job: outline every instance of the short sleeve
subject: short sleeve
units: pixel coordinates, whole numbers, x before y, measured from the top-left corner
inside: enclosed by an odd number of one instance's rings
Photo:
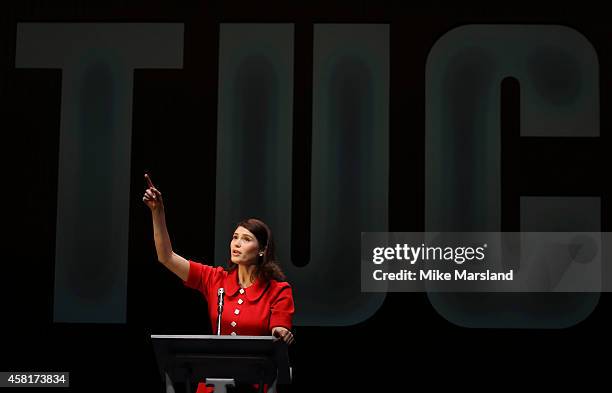
[[[184,281],[184,285],[190,288],[198,290],[207,296],[209,287],[212,279],[216,272],[216,269],[211,266],[189,260],[189,270],[188,277],[186,281]]]
[[[270,328],[280,326],[288,329],[292,329],[292,319],[295,311],[292,293],[292,288],[287,283],[283,283],[283,287],[279,294],[271,305]]]

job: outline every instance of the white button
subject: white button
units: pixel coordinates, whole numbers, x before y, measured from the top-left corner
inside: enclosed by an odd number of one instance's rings
[[[241,300],[240,298],[238,301],[238,304],[242,304],[243,302],[242,298]]]
[[[244,294],[244,292],[245,292],[243,288],[242,288],[239,290],[240,294]]]
[[[231,324],[232,327],[235,327],[236,326],[236,322],[234,321],[232,321]]]
[[[231,332],[232,337],[233,336],[236,336],[237,335],[236,332]]]
[[[240,311],[239,309],[235,309],[234,313],[237,315],[241,312]]]

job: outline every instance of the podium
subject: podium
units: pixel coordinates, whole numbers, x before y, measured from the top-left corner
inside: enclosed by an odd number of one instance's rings
[[[160,373],[165,380],[166,393],[175,393],[174,382],[184,383],[187,393],[195,392],[198,382],[204,382],[215,385],[215,393],[225,393],[227,386],[232,386],[237,383],[244,384],[259,384],[262,392],[264,383],[268,385],[268,393],[276,393],[276,384],[287,384],[291,382],[291,371],[289,365],[287,345],[278,338],[271,336],[176,335],[151,335],[152,342]]]

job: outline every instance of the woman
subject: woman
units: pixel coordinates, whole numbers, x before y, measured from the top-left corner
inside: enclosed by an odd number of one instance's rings
[[[266,224],[256,219],[248,219],[238,224],[230,243],[231,259],[227,268],[210,266],[187,260],[173,252],[166,225],[164,207],[161,193],[155,188],[149,176],[144,174],[148,185],[142,200],[150,209],[152,214],[155,244],[159,262],[182,279],[186,286],[200,291],[206,299],[213,332],[217,332],[217,290],[224,287],[225,295],[221,323],[221,335],[274,335],[290,345],[295,341],[291,331],[294,308],[291,286],[284,280],[284,276],[276,261],[273,238],[270,230]],[[205,392],[205,384],[199,384],[197,393]]]

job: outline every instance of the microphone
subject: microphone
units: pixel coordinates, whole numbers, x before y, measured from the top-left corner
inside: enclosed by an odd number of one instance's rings
[[[221,335],[221,318],[223,309],[224,301],[224,288],[219,288],[218,291],[218,307],[217,328],[217,335]]]

